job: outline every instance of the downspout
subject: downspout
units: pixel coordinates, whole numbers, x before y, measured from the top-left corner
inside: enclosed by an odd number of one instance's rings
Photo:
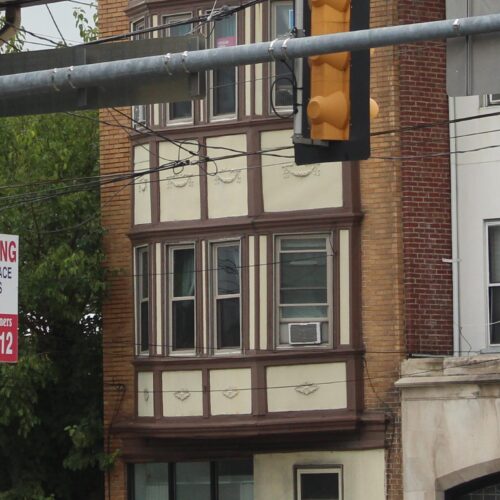
[[[458,235],[458,201],[457,162],[457,155],[453,153],[457,150],[456,144],[457,130],[457,125],[454,121],[456,118],[456,98],[452,97],[450,100],[450,119],[452,122],[450,125],[450,177],[451,203],[452,248],[452,257],[451,261],[452,267],[453,299],[453,352],[455,356],[459,356],[461,352],[460,337],[460,321],[459,298],[460,287],[459,276],[459,258]]]
[[[16,35],[17,31],[20,26],[21,22],[21,7],[12,5],[7,5],[5,12],[5,20],[4,24],[0,30],[0,47],[6,43]]]

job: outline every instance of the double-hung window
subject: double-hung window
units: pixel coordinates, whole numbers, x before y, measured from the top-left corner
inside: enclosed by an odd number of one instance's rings
[[[136,249],[136,271],[135,275],[136,291],[136,326],[138,350],[139,353],[148,353],[149,349],[149,261],[149,254],[148,247],[141,247]]]
[[[488,242],[488,312],[489,334],[489,340],[490,344],[496,345],[500,344],[500,223],[487,224]]]
[[[339,466],[320,467],[310,466],[296,467],[296,500],[343,500],[342,483],[342,468]]]
[[[195,249],[193,245],[189,246],[169,247],[169,298],[170,306],[169,310],[170,314],[170,338],[172,351],[193,351],[195,348],[195,290],[196,284],[195,261]]]
[[[175,37],[179,37],[188,35],[192,33],[192,24],[186,22],[191,18],[191,14],[183,14],[185,15],[165,16],[162,19],[162,24],[169,25],[165,31],[165,36]],[[187,101],[173,102],[168,104],[167,107],[168,122],[191,122],[193,113],[192,108],[192,101]]]
[[[294,236],[278,237],[277,242],[277,304],[278,335],[277,342],[278,347],[298,345],[322,345],[331,344],[332,302],[332,255],[329,235],[298,235]]]
[[[293,76],[290,64],[283,61],[275,61],[271,67],[271,87],[272,93],[271,97],[274,107],[291,107],[293,103]],[[271,39],[275,39],[290,32],[293,27],[293,3],[288,0],[284,1],[278,0],[271,3]]]
[[[227,67],[213,70],[211,79],[212,91],[211,115],[215,118],[236,114],[236,67]],[[237,18],[235,14],[223,18],[219,20],[214,21],[212,33],[212,41],[213,47],[217,48],[228,47],[237,45]]]
[[[219,243],[213,245],[213,263],[214,267],[213,276],[214,310],[214,329],[216,333],[215,340],[217,349],[239,349],[241,345],[240,310],[241,310],[240,289],[240,246],[238,242],[227,242]]]

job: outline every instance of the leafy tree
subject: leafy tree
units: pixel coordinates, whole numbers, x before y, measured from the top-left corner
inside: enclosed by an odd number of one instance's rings
[[[98,176],[98,130],[95,113],[90,113],[87,120],[64,114],[1,119],[0,127],[0,233],[20,234],[19,298],[20,302],[20,359],[17,365],[0,365],[0,500],[45,500],[54,499],[83,500],[103,498],[103,477],[101,469],[107,461],[102,442],[102,373],[100,311],[104,288],[99,213],[99,185],[94,176]]]

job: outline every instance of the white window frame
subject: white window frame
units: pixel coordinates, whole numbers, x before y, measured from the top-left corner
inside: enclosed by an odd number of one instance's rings
[[[178,118],[170,119],[170,103],[165,103],[165,122],[166,126],[174,126],[185,125],[194,123],[194,102],[195,101],[191,100],[191,113],[190,117],[184,118]],[[193,13],[188,11],[184,12],[168,14],[163,14],[161,17],[161,24],[163,25],[167,24],[170,20],[175,19],[178,21],[188,20],[193,19]],[[163,31],[163,36],[170,36],[170,28],[166,27]]]
[[[497,94],[488,94],[484,96],[485,106],[489,107],[490,106],[496,106],[500,105],[500,93],[495,93]]]
[[[214,112],[214,72],[212,69],[209,73],[209,87],[210,91],[209,106],[209,117],[211,122],[234,120],[238,115],[239,110],[238,101],[239,95],[238,67],[234,67],[235,75],[235,107],[234,112],[215,115]],[[218,21],[212,21],[208,26],[208,32],[210,36],[209,43],[210,43],[210,47],[215,48],[215,23]],[[235,31],[236,45],[238,45],[239,39],[238,20],[239,20],[237,13],[229,17],[235,21]],[[211,12],[210,10],[204,13],[209,15]]]
[[[500,287],[500,282],[491,283],[490,278],[490,240],[489,233],[491,227],[500,227],[500,221],[494,221],[486,222],[486,254],[485,258],[486,262],[486,298],[485,302],[486,306],[486,338],[487,340],[486,345],[496,349],[500,348],[500,343],[491,343],[491,321],[490,298],[490,289],[494,287]]]
[[[292,104],[284,106],[276,104],[276,85],[272,86],[276,78],[276,63],[274,62],[269,65],[270,80],[269,81],[269,113],[274,116],[274,112],[270,102],[272,102],[276,110],[281,111],[285,113],[293,111],[293,83],[292,86]],[[289,3],[292,10],[294,9],[294,4],[293,0],[272,0],[269,4],[269,17],[270,21],[269,30],[270,39],[273,40],[283,35],[276,33],[276,22],[275,24],[276,16],[275,12],[277,4],[285,4]],[[294,69],[293,63],[289,62],[290,68]],[[293,79],[293,73],[289,78]]]
[[[141,355],[149,355],[150,351],[151,330],[150,325],[150,310],[151,304],[150,300],[151,296],[151,278],[149,270],[150,264],[150,250],[148,246],[143,246],[135,247],[134,252],[134,263],[135,261],[134,271],[135,281],[134,279],[135,306],[136,354]],[[148,347],[145,351],[142,348],[142,304],[147,303],[148,339]],[[145,252],[147,256],[147,265],[148,269],[146,270],[148,294],[147,297],[143,297],[142,293],[144,276],[144,271],[142,268],[142,257]]]
[[[197,283],[196,260],[196,245],[193,243],[179,244],[171,245],[167,246],[168,265],[169,272],[167,289],[168,297],[168,334],[169,354],[173,356],[178,356],[193,355],[197,349],[197,317],[196,312],[197,304],[197,300],[196,296],[198,283]],[[192,300],[194,315],[193,348],[188,348],[174,349],[173,314],[173,303],[182,300]],[[194,276],[194,291],[192,296],[174,297],[174,251],[183,249],[189,249],[193,250],[193,254],[194,264],[193,268]]]
[[[343,465],[299,465],[295,467],[295,500],[303,500],[301,492],[302,478],[302,474],[338,474],[338,487],[339,495],[337,500],[344,500],[343,485]]]
[[[241,267],[241,240],[226,240],[211,243],[212,281],[211,285],[212,297],[211,303],[212,319],[212,327],[213,331],[212,338],[213,349],[215,353],[229,354],[230,353],[239,353],[242,349],[242,306]],[[239,347],[233,347],[223,348],[219,347],[217,315],[217,301],[227,298],[239,298],[239,322],[240,326],[239,337]],[[217,251],[219,247],[238,246],[239,253],[238,257],[239,289],[239,294],[218,295],[218,276]]]
[[[275,330],[274,341],[276,349],[298,349],[309,348],[318,349],[331,348],[333,345],[333,312],[334,308],[333,297],[333,290],[334,282],[333,271],[334,267],[333,256],[333,234],[320,232],[318,233],[306,233],[275,235],[275,261],[276,265],[274,266],[275,302],[274,312],[275,316]],[[326,279],[327,287],[327,304],[328,310],[326,319],[310,318],[302,318],[298,317],[288,321],[283,321],[283,323],[288,323],[327,322],[327,332],[328,338],[327,342],[314,345],[308,344],[291,345],[289,342],[285,343],[280,343],[280,329],[281,325],[280,316],[280,308],[282,305],[280,299],[280,271],[281,241],[289,239],[316,239],[319,238],[325,238],[325,247],[327,267],[326,271],[327,275]],[[291,251],[284,251],[284,253],[294,253]]]

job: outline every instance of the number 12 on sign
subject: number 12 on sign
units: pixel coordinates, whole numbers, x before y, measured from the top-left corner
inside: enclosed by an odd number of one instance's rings
[[[17,362],[18,358],[18,326],[17,315],[4,315],[0,314],[0,362]]]

